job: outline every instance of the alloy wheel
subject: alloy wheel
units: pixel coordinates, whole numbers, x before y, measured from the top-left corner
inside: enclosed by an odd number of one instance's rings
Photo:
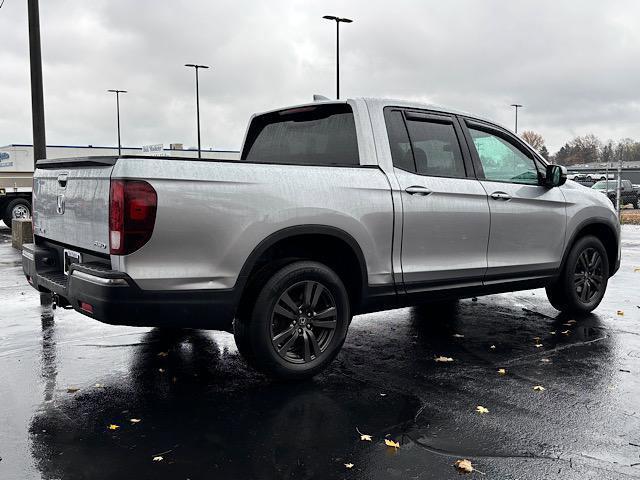
[[[579,254],[574,271],[574,287],[577,295],[581,302],[585,303],[589,303],[600,294],[604,284],[603,264],[600,252],[593,248],[587,248]]]
[[[271,333],[272,345],[280,357],[291,363],[304,364],[318,359],[325,353],[333,338],[337,327],[338,314],[333,296],[327,287],[316,281],[308,280],[296,283],[285,290],[275,304],[271,317]]]

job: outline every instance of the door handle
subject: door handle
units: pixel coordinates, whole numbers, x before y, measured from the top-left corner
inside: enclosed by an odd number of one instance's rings
[[[502,192],[498,191],[500,192],[495,192],[490,195],[492,199],[496,200],[500,200],[507,201],[511,199],[511,196],[504,192]]]
[[[412,195],[425,196],[426,196],[432,193],[433,192],[429,189],[425,187],[419,186],[410,186],[405,189],[405,193],[406,192]]]

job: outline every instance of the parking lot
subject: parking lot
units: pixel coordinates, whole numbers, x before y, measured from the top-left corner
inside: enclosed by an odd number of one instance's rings
[[[39,294],[28,285],[22,274],[19,252],[11,248],[9,230],[0,225],[0,479],[205,478],[238,479],[307,478],[430,479],[461,478],[453,465],[457,459],[470,459],[477,470],[468,478],[531,479],[640,478],[640,226],[623,226],[623,261],[600,307],[585,320],[561,316],[547,302],[543,289],[464,300],[453,306],[403,309],[355,317],[343,350],[329,370],[308,383],[276,384],[248,369],[238,354],[230,333],[118,327],[101,324],[72,311],[41,307]],[[399,443],[399,448],[385,446],[385,438]],[[371,441],[361,440],[360,433],[371,436]]]

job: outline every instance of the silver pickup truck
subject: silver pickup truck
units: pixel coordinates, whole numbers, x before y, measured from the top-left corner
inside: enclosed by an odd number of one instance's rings
[[[604,195],[567,180],[565,168],[548,164],[533,149],[509,131],[485,119],[439,107],[410,102],[373,99],[354,99],[340,102],[318,102],[253,115],[247,130],[239,161],[154,157],[97,157],[39,161],[34,176],[34,242],[23,249],[23,268],[28,281],[40,291],[53,293],[56,302],[98,320],[114,324],[200,328],[233,331],[240,353],[255,367],[275,377],[293,379],[309,377],[324,369],[342,347],[352,315],[422,303],[546,286],[551,305],[563,311],[589,312],[599,304],[620,260],[620,227],[611,203]]]

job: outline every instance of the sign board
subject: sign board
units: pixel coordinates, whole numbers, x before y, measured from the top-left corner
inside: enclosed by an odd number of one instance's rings
[[[7,169],[14,166],[14,163],[9,152],[1,151],[0,152],[0,170],[5,169]]]
[[[165,155],[164,154],[164,145],[162,144],[157,144],[153,145],[144,145],[142,148],[142,153],[146,155],[161,156]]]

